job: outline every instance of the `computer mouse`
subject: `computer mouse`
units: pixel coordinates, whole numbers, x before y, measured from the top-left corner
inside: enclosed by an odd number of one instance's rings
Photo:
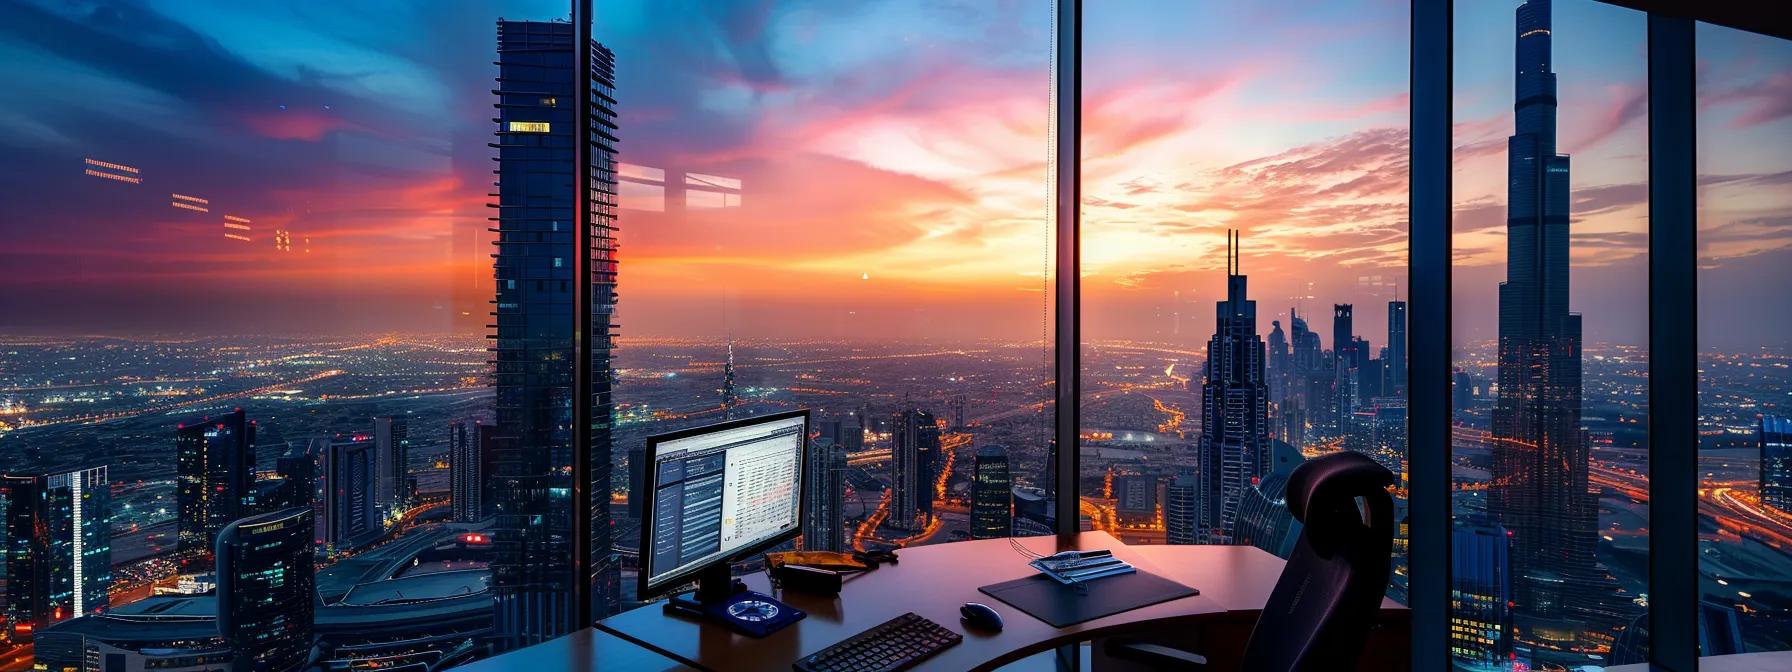
[[[975,628],[994,631],[999,631],[1003,629],[1003,621],[1000,615],[992,608],[984,604],[972,602],[967,602],[960,608],[962,619],[970,626]]]

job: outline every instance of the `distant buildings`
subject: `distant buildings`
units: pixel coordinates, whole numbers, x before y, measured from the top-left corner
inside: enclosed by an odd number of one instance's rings
[[[255,425],[247,420],[243,408],[218,418],[201,418],[178,425],[175,438],[176,452],[177,550],[183,562],[191,562],[205,568],[211,566],[209,559],[216,536],[228,523],[243,517],[243,500],[249,495],[255,472]]]
[[[217,605],[218,630],[234,651],[237,670],[298,670],[311,658],[315,593],[311,543],[312,511],[307,508],[295,508],[231,522],[220,534],[216,547],[218,574]]]
[[[863,441],[865,428],[860,416],[855,414],[846,417],[823,420],[819,423],[820,434],[823,439],[831,440],[834,445],[840,446],[850,453],[859,452],[863,447]]]
[[[483,519],[483,466],[479,446],[468,431],[466,422],[458,420],[451,423],[449,430],[449,454],[451,513],[453,520],[460,522],[471,522]]]
[[[844,512],[845,472],[848,466],[845,449],[824,436],[816,440],[809,451],[806,469],[807,483],[805,487],[805,518],[802,526],[803,546],[804,550],[831,551],[847,551]]]
[[[0,581],[4,588],[4,604],[0,604],[9,636],[24,636],[58,622],[106,610],[111,582],[111,493],[105,465],[88,469],[43,475],[0,475],[0,525],[5,531],[4,546],[0,546]]]
[[[1757,438],[1760,462],[1759,488],[1761,504],[1792,515],[1792,422],[1783,417],[1764,416],[1759,419]]]
[[[1245,490],[1268,469],[1267,388],[1264,378],[1264,343],[1256,332],[1255,302],[1247,299],[1246,276],[1239,273],[1238,252],[1234,237],[1228,237],[1228,299],[1216,303],[1216,330],[1208,344],[1204,382],[1202,388],[1202,432],[1198,450],[1200,491],[1198,524],[1195,533],[1199,543],[1230,543],[1239,501]]]
[[[996,538],[1013,536],[1013,483],[1006,449],[1000,445],[986,444],[976,450],[973,476],[971,484],[971,508],[970,535],[976,539]]]
[[[892,420],[892,467],[891,486],[893,493],[887,525],[897,529],[921,529],[932,512],[934,461],[939,450],[940,436],[937,421],[930,413],[916,409],[909,409],[896,414]]]

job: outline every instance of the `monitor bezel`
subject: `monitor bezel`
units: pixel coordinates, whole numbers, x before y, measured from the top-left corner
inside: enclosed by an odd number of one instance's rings
[[[811,411],[807,408],[687,428],[646,437],[643,455],[642,483],[631,483],[631,487],[641,487],[640,549],[636,599],[644,601],[667,594],[676,589],[696,582],[707,568],[719,564],[730,564],[796,538],[801,534],[802,524],[808,513],[807,471],[811,439]],[[797,525],[790,530],[706,563],[690,566],[681,573],[655,581],[651,578],[653,570],[651,557],[654,505],[651,486],[657,479],[655,466],[661,444],[706,434],[801,417],[803,438],[798,461],[798,502]]]

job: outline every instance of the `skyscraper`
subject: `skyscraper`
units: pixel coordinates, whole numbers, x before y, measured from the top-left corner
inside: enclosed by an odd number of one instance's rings
[[[1333,329],[1332,339],[1334,356],[1342,361],[1353,361],[1356,342],[1353,327],[1353,304],[1334,304]],[[1348,358],[1346,352],[1353,353]]]
[[[897,414],[893,418],[891,476],[892,499],[888,524],[897,529],[918,529],[925,526],[925,516],[931,515],[933,495],[933,466],[939,443],[939,431],[937,422],[931,414],[917,409],[908,409]]]
[[[1388,342],[1386,353],[1383,358],[1383,394],[1404,396],[1407,384],[1407,302],[1395,299],[1388,303],[1388,322],[1387,326]]]
[[[204,568],[210,566],[209,558],[218,532],[231,522],[241,517],[243,498],[249,493],[255,470],[255,425],[247,420],[245,411],[239,408],[229,414],[215,418],[199,418],[178,425],[175,438],[176,449],[177,547],[180,560]]]
[[[483,519],[483,463],[478,444],[469,433],[465,421],[457,420],[451,423],[449,430],[449,450],[451,513],[454,521],[467,522]]]
[[[393,416],[374,417],[374,440],[379,463],[378,492],[378,506],[385,512],[399,512],[407,508],[410,495],[408,460],[409,441],[408,436],[408,423],[406,418]]]
[[[804,550],[839,552],[847,550],[844,513],[845,472],[847,468],[846,455],[843,447],[824,436],[813,444],[808,454],[805,514],[802,530]]]
[[[219,632],[230,644],[236,657],[235,670],[299,670],[311,656],[315,590],[311,542],[312,510],[301,507],[233,521],[220,534],[215,548],[218,563],[217,618]]]
[[[104,611],[109,603],[108,593],[111,583],[111,492],[105,465],[71,472],[33,475],[0,475],[0,523],[6,535],[0,554],[0,585],[4,585],[4,602],[0,607],[8,628],[36,630],[64,620]]]
[[[1266,472],[1269,458],[1267,424],[1267,389],[1264,379],[1264,343],[1256,333],[1255,302],[1247,299],[1247,277],[1240,272],[1236,233],[1228,233],[1228,299],[1216,303],[1216,329],[1207,346],[1207,359],[1202,394],[1202,434],[1199,444],[1200,513],[1196,533],[1198,543],[1231,543],[1238,503],[1246,488]]]
[[[971,510],[970,533],[973,538],[982,539],[1013,536],[1013,485],[1006,449],[999,445],[987,444],[977,449],[971,486]]]
[[[1761,416],[1758,425],[1757,440],[1760,461],[1759,486],[1760,499],[1763,505],[1792,515],[1792,422],[1783,417],[1771,416]]]
[[[1309,426],[1319,430],[1319,434],[1329,434],[1330,404],[1333,372],[1323,369],[1324,355],[1321,336],[1311,330],[1306,319],[1299,316],[1297,308],[1290,308],[1290,370],[1285,376],[1285,390],[1280,406],[1283,440],[1297,446],[1303,445],[1309,437]]]
[[[1200,481],[1192,474],[1185,473],[1177,476],[1166,486],[1164,508],[1166,535],[1166,542],[1170,544],[1195,544],[1199,542],[1197,531],[1200,515]]]
[[[1499,287],[1499,390],[1492,420],[1494,486],[1489,493],[1489,509],[1512,538],[1510,553],[1515,627],[1533,641],[1552,642],[1545,649],[1580,647],[1584,635],[1611,625],[1598,605],[1610,592],[1595,557],[1597,504],[1588,487],[1589,450],[1582,426],[1582,319],[1569,311],[1569,158],[1556,153],[1556,80],[1551,68],[1551,8],[1549,0],[1530,0],[1516,8],[1515,133],[1508,140],[1508,181],[1507,278]]]
[[[496,627],[505,646],[528,645],[571,631],[572,606],[567,602],[574,581],[592,581],[595,615],[604,616],[616,606],[619,577],[610,524],[612,371],[609,352],[614,339],[616,200],[614,54],[598,44],[577,45],[572,23],[501,21],[497,25],[498,78],[496,108],[497,179],[494,323],[496,425],[516,443],[493,457],[494,469],[486,473],[498,518],[494,528],[493,590],[498,602]],[[586,432],[590,445],[592,577],[572,576],[572,515],[586,507],[573,507],[569,480],[575,432]],[[590,398],[574,400],[574,317],[580,282],[590,283]],[[577,185],[590,185],[592,246],[579,250]],[[575,177],[575,143],[586,143],[591,151],[592,175]],[[583,81],[590,81],[590,128],[576,129],[577,107],[584,100]],[[590,427],[573,427],[573,403],[589,404]],[[574,73],[578,48],[591,51],[591,72]],[[576,255],[588,255],[591,277],[575,277]]]
[[[1292,356],[1287,338],[1279,320],[1272,320],[1272,329],[1267,338],[1266,376],[1268,387],[1271,421],[1270,430],[1276,438],[1287,441],[1288,427],[1288,417],[1293,409],[1290,406],[1288,396],[1289,388],[1288,379],[1292,369]]]
[[[327,512],[326,541],[337,552],[353,550],[377,540],[384,533],[382,513],[377,501],[378,453],[374,443],[362,434],[331,442],[326,463],[326,501]]]
[[[1451,610],[1450,643],[1452,659],[1459,665],[1474,669],[1503,669],[1513,648],[1509,601],[1511,597],[1511,570],[1509,566],[1509,537],[1504,529],[1492,524],[1461,524],[1452,531],[1451,573]]]

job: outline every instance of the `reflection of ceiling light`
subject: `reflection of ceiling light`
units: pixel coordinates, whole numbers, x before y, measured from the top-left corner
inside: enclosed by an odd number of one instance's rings
[[[867,271],[866,273],[862,273],[862,280],[869,281],[869,276]]]

